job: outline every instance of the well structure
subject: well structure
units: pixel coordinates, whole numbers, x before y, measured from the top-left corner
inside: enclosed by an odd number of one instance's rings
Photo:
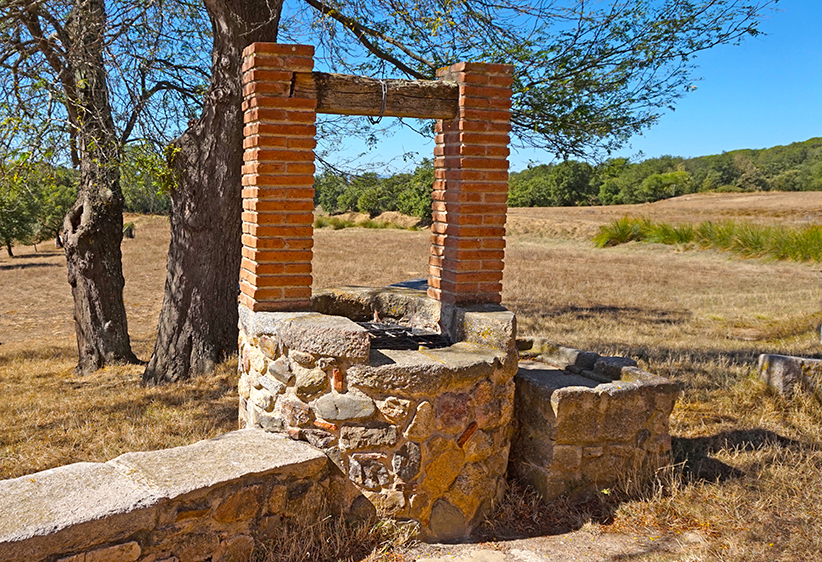
[[[436,81],[375,80],[314,72],[312,46],[255,43],[244,51],[243,257],[240,284],[240,425],[285,433],[323,449],[381,514],[418,523],[423,539],[447,541],[465,538],[504,490],[504,476],[508,460],[517,358],[514,315],[500,306],[503,268],[512,70],[507,64],[460,63],[440,70]],[[377,289],[343,288],[312,294],[313,198],[315,123],[317,112],[436,118],[435,175],[429,277],[420,284]],[[404,329],[405,345],[384,347],[379,337]]]

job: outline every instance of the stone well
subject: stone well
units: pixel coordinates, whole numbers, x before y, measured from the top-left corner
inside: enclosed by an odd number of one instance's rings
[[[240,425],[287,433],[323,450],[377,508],[382,515],[419,522],[422,539],[452,542],[466,537],[503,491],[508,458],[517,361],[514,314],[497,305],[445,306],[418,290],[393,287],[382,289],[345,288],[314,294],[310,312],[253,312],[241,306]],[[372,335],[359,323],[376,319],[387,325],[410,327],[423,334],[440,333],[449,344],[439,348],[372,349]]]
[[[244,50],[243,260],[240,275],[240,425],[284,432],[322,448],[383,515],[417,522],[423,539],[446,541],[465,538],[503,490],[509,447],[517,356],[514,315],[501,307],[508,169],[512,69],[510,65],[461,62],[439,70],[434,81],[380,80],[315,72],[311,46],[255,43]],[[429,277],[414,288],[348,289],[312,292],[314,149],[317,113],[436,118]],[[381,345],[404,329],[405,346]]]

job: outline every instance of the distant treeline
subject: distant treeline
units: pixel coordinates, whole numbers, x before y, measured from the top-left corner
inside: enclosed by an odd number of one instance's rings
[[[348,175],[327,170],[315,177],[315,203],[328,213],[355,211],[372,215],[387,211],[397,211],[406,215],[418,217],[426,222],[431,220],[431,194],[434,178],[433,160],[425,159],[410,173],[401,173],[386,177],[370,172],[357,175]]]
[[[603,205],[651,202],[690,193],[712,191],[724,192],[777,191],[822,191],[822,137],[762,150],[747,149],[688,159],[666,156],[633,163],[624,158],[614,158],[597,165],[571,160],[553,164],[537,165],[509,175],[509,205],[513,207]],[[329,213],[355,211],[372,214],[392,210],[426,219],[430,219],[430,194],[433,181],[433,165],[431,160],[424,160],[414,172],[382,177],[374,173],[358,175],[344,175],[328,170],[315,178],[316,203]]]
[[[627,204],[650,202],[695,192],[810,191],[822,191],[822,138],[814,138],[807,141],[760,150],[746,149],[687,159],[667,155],[632,164],[625,158],[610,159],[596,166],[571,160],[555,164],[535,166],[511,175],[509,182],[509,206],[550,206]]]

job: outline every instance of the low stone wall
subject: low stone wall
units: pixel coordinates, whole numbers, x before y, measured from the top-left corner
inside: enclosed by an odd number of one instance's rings
[[[763,354],[759,356],[758,371],[760,379],[786,398],[793,398],[795,394],[801,390],[814,394],[817,398],[822,400],[822,360],[800,357],[769,354]]]
[[[421,539],[452,542],[467,537],[504,490],[510,440],[514,390],[513,377],[517,368],[514,315],[498,305],[448,308],[417,290],[394,287],[382,289],[341,289],[314,295],[312,312],[253,312],[241,305],[240,368],[240,424],[288,434],[323,449],[382,515],[419,522]],[[455,344],[439,349],[371,350],[369,332],[354,322],[377,318],[420,328],[443,328]]]
[[[352,502],[362,508],[367,502],[356,502],[356,492],[322,453],[307,445],[258,430],[242,430],[184,447],[149,452],[129,453],[105,463],[78,463],[0,482],[0,562],[180,562],[248,560],[256,543],[288,526],[310,523],[328,514],[348,509]]]
[[[667,464],[671,445],[668,420],[680,391],[678,385],[637,368],[632,360],[618,357],[601,357],[593,353],[557,346],[544,345],[533,353],[541,361],[521,361],[516,379],[515,414],[518,429],[512,447],[510,468],[514,474],[536,488],[546,500],[568,493],[582,493],[615,485],[623,478],[637,476],[640,469],[647,470]]]

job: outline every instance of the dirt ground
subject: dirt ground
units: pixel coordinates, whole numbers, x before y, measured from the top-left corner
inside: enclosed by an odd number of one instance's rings
[[[582,560],[640,562],[716,560],[752,561],[819,561],[822,550],[822,477],[821,421],[818,407],[789,404],[770,393],[749,376],[758,353],[819,354],[822,289],[820,265],[738,259],[722,253],[633,244],[606,250],[594,249],[589,240],[601,224],[626,215],[676,223],[726,219],[793,226],[822,222],[822,193],[697,194],[645,205],[602,207],[515,209],[509,210],[504,303],[517,312],[520,332],[547,335],[566,345],[635,357],[648,369],[685,383],[689,390],[673,414],[671,432],[684,446],[726,439],[702,456],[743,475],[722,481],[707,479],[681,486],[676,493],[645,501],[625,502],[610,522],[580,524],[556,533],[460,545],[419,545],[402,554],[422,562],[517,562]],[[151,422],[159,442],[167,446],[170,424],[195,401],[218,404],[194,413],[179,432],[180,440],[198,439],[236,424],[236,381],[228,371],[213,389],[201,380],[171,396],[172,388],[150,391],[139,387],[139,367],[107,369],[83,381],[71,374],[75,356],[71,292],[66,280],[64,254],[47,243],[36,247],[17,247],[15,259],[0,255],[0,373],[14,371],[14,376],[0,376],[6,404],[0,403],[0,465],[15,475],[79,460],[104,460],[127,450],[158,446],[141,438]],[[349,229],[315,232],[314,288],[345,284],[377,286],[427,275],[429,235],[424,231]],[[143,361],[149,358],[163,293],[169,222],[166,217],[128,216],[136,226],[136,238],[123,240],[125,299],[134,351]],[[111,410],[101,407],[73,413],[110,387],[124,393],[120,399],[131,408],[123,431],[111,427]],[[43,394],[53,386],[54,394],[43,398],[43,411],[27,403],[10,407],[11,396],[37,391]],[[795,445],[751,439],[745,435],[775,435]],[[87,442],[92,435],[103,435],[105,443],[90,449]],[[83,388],[86,398],[65,396]],[[212,426],[199,430],[204,419]]]

